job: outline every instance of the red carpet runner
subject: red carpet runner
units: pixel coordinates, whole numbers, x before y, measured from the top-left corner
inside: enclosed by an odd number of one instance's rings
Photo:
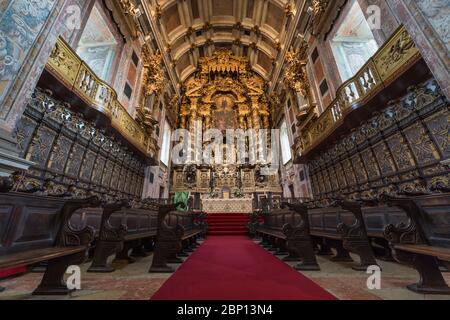
[[[27,272],[27,267],[25,266],[21,266],[23,267],[19,267],[8,269],[1,269],[0,272],[0,279],[1,279],[12,276]]]
[[[209,228],[208,235],[220,236],[241,235],[246,235],[247,233],[246,226],[249,221],[249,216],[244,214],[238,213],[225,213],[221,214],[209,214],[206,219]]]
[[[194,253],[187,260],[178,270],[161,288],[152,298],[152,300],[336,300],[333,296],[316,284],[244,236],[237,236],[219,237],[208,237],[204,244]]]

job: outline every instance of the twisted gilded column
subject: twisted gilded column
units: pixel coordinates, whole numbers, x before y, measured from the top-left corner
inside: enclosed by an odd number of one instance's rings
[[[239,118],[239,128],[243,130],[246,130],[246,124],[245,117],[244,115],[240,115]]]
[[[191,136],[191,151],[192,159],[195,163],[199,160],[200,154],[199,148],[203,147],[198,145],[198,143],[199,143],[197,134],[197,130],[203,128],[197,128],[197,123],[199,119],[198,100],[200,99],[196,97],[191,97],[190,100],[191,104],[190,109],[190,115],[191,113],[189,124],[189,129]]]
[[[263,115],[262,119],[263,123],[263,128],[265,129],[269,129],[270,125],[269,119],[269,115],[265,114],[267,115]]]
[[[211,129],[211,115],[209,114],[210,115],[206,115],[204,119],[204,122],[205,130],[207,130]]]
[[[191,114],[190,119],[189,128],[192,134],[193,132],[194,134],[195,124],[198,119],[198,98],[191,98],[191,105],[190,110]]]
[[[251,115],[249,114],[246,119],[247,121],[247,129],[251,129],[253,128],[253,124]]]
[[[204,118],[204,129],[207,130],[211,129],[212,127],[212,120],[211,105],[209,104],[204,104],[202,108],[202,114]]]
[[[182,129],[186,129],[187,119],[186,115],[182,114],[181,113],[180,120],[180,128]]]
[[[252,115],[253,129],[258,130],[261,128],[261,121],[259,113],[259,96],[252,96],[251,99],[252,105],[251,110],[252,108]]]

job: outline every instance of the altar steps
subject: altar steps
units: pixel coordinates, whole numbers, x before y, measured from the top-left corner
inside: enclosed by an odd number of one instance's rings
[[[206,220],[208,224],[209,228],[208,235],[219,236],[225,236],[246,235],[247,233],[246,225],[248,224],[249,220],[249,216],[245,214],[239,213],[225,213],[221,214],[217,213],[215,214],[211,214],[207,216]]]

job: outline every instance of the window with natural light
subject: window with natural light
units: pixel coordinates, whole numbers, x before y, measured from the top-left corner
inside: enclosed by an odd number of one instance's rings
[[[280,136],[282,155],[283,165],[285,165],[290,161],[292,160],[292,155],[289,138],[288,133],[288,129],[286,121],[283,121],[280,132]]]
[[[103,80],[108,81],[110,76],[111,68],[117,49],[118,44],[114,36],[100,12],[98,8],[94,6],[80,40],[76,52],[85,61],[95,74]]]
[[[375,53],[379,48],[368,23],[358,2],[354,0],[354,2],[346,17],[339,27],[338,30],[331,41],[331,45],[339,70],[342,80],[345,81],[354,76]]]
[[[169,165],[170,155],[171,135],[171,131],[169,123],[166,120],[164,124],[163,138],[161,152],[161,161],[164,165],[168,166]]]

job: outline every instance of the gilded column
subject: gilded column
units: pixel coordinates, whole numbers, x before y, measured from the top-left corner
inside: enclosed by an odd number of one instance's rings
[[[199,143],[198,129],[202,130],[201,129],[201,126],[198,128],[197,124],[199,119],[198,116],[199,112],[198,107],[198,100],[200,100],[196,97],[191,97],[190,99],[191,103],[190,112],[191,113],[189,125],[189,129],[191,136],[191,145],[192,151],[191,149],[192,161],[197,162],[200,156],[199,148],[203,147],[200,145],[198,145]]]
[[[253,129],[257,130],[261,128],[261,121],[259,113],[259,104],[258,99],[259,101],[259,96],[253,96],[251,97],[252,103],[252,115]]]
[[[251,129],[253,128],[253,124],[251,114],[248,114],[247,117],[247,129]]]
[[[180,128],[182,129],[186,129],[186,121],[187,123],[186,115],[182,114],[181,113],[180,124]]]
[[[195,128],[196,121],[198,120],[198,98],[191,98],[191,103],[190,112],[191,112],[189,128],[192,134],[194,132]]]
[[[240,115],[239,118],[239,128],[243,130],[246,130],[246,126],[245,117],[244,115]]]
[[[211,105],[207,104],[203,106],[204,122],[205,120],[204,126],[205,130],[207,130],[211,129],[212,125],[212,120]]]
[[[265,129],[269,129],[270,125],[269,120],[269,115],[265,114],[265,116],[264,114],[262,118],[263,120],[263,128]]]
[[[209,114],[208,113],[205,117],[205,130],[207,130],[211,129],[211,115]]]

